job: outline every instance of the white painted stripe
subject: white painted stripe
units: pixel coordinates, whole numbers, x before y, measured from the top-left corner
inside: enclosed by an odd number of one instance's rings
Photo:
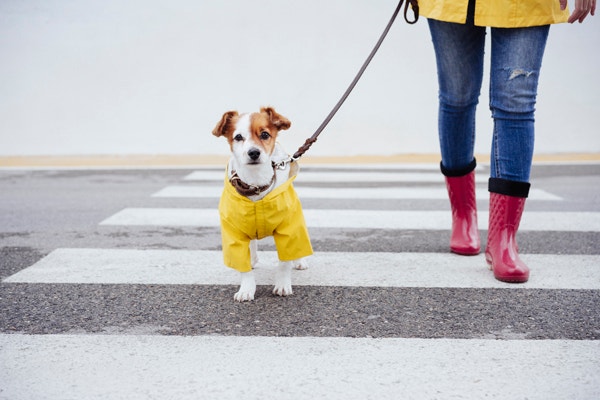
[[[406,211],[362,210],[350,209],[346,210],[330,209],[305,209],[304,214],[309,228],[353,228],[376,229],[448,230],[451,226],[451,213],[447,211]],[[220,226],[219,217],[217,209],[173,208],[126,208],[101,222],[101,225],[182,226],[215,227]],[[600,231],[600,212],[541,212],[527,211],[523,215],[519,231]],[[487,228],[488,212],[480,211],[478,215],[479,229]]]
[[[600,341],[451,339],[264,337],[126,335],[37,335],[1,334],[0,339],[0,355],[3,365],[0,369],[1,397],[5,399],[178,399],[182,400],[205,398],[228,400],[273,398],[282,399],[375,399],[425,399],[442,398],[561,399],[600,399]],[[158,330],[162,327],[147,327],[148,331]],[[256,315],[256,324],[260,323],[261,315]]]
[[[303,171],[298,176],[296,181],[305,183],[312,182],[324,182],[328,183],[343,182],[376,182],[380,183],[399,182],[425,182],[444,183],[444,176],[440,173],[384,171],[353,171],[337,172],[325,171],[321,172]],[[184,180],[193,181],[217,181],[222,182],[224,179],[224,171],[216,171],[203,170],[196,171],[184,177]],[[482,175],[476,175],[476,182],[483,183],[487,183],[489,177]]]
[[[372,253],[318,252],[309,258],[310,268],[304,271],[294,271],[293,282],[294,286],[404,287],[452,288],[571,289],[600,289],[600,255],[539,255],[523,254],[522,258],[532,270],[532,279],[525,284],[515,285],[496,281],[488,269],[483,255],[467,257],[446,253]],[[63,248],[54,251],[33,265],[5,279],[6,283],[133,284],[174,284],[239,285],[239,273],[223,265],[221,251],[179,250],[95,249],[77,249]],[[260,262],[255,270],[258,283],[266,285],[272,284],[277,261],[276,252],[259,252]]]
[[[399,188],[393,187],[379,188],[322,188],[298,186],[296,184],[295,188],[301,199],[307,199],[311,198],[320,199],[448,199],[447,190],[443,187],[405,187]],[[168,186],[157,192],[152,195],[154,197],[177,198],[220,198],[224,186],[206,185],[196,186]],[[539,189],[531,189],[528,200],[557,201],[563,200],[560,197]],[[489,199],[489,192],[485,189],[477,189],[476,193],[477,199]]]
[[[434,171],[440,173],[440,167],[439,163],[307,163],[300,161],[300,171],[323,170],[323,171],[334,170],[362,171],[369,170],[390,170],[403,171],[407,170],[414,171]],[[216,165],[197,166],[195,169],[199,171],[210,170],[224,171],[226,164]],[[477,163],[476,172],[484,172],[489,171],[490,167],[487,163]]]
[[[302,161],[300,161],[301,170],[312,169],[327,170],[327,169],[350,170],[357,170],[361,171],[374,169],[383,170],[423,170],[440,172],[440,167],[439,163],[361,163],[335,164],[333,163],[329,164],[325,163],[315,164],[311,163],[307,164]],[[481,163],[476,166],[477,171],[485,170],[485,169],[489,170],[489,166]]]
[[[101,222],[100,225],[112,225],[163,226],[186,226],[209,227],[216,227],[220,226],[218,211],[215,209],[174,208],[126,208]]]

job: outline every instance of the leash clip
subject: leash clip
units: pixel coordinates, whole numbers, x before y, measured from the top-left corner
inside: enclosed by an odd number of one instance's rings
[[[281,170],[285,170],[287,166],[287,164],[292,162],[294,161],[293,157],[290,157],[290,158],[282,160],[278,162],[276,162],[272,161],[273,168],[276,169]]]

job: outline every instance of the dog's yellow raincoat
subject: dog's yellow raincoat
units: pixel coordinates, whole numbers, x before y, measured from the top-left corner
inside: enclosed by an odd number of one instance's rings
[[[257,201],[253,201],[239,194],[226,178],[225,183],[219,206],[221,224],[223,255],[225,265],[241,272],[247,272],[252,269],[249,245],[250,240],[273,236],[276,246],[279,259],[283,261],[290,261],[309,256],[313,253],[300,201],[292,183],[297,175],[293,175],[283,184],[276,188],[262,199]]]

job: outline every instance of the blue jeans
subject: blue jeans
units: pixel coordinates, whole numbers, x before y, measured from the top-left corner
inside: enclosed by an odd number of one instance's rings
[[[490,107],[494,125],[491,155],[491,177],[523,182],[529,181],[534,145],[534,115],[539,73],[549,29],[547,25],[537,27],[504,29],[491,27]],[[450,170],[462,170],[473,162],[475,138],[475,114],[482,83],[486,28],[475,26],[471,23],[463,24],[450,23],[429,19],[428,21],[436,56],[439,88],[439,103],[438,126],[443,168]]]

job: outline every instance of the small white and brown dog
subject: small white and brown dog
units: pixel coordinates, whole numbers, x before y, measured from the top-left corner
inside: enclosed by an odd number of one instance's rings
[[[273,293],[280,296],[292,295],[291,272],[293,268],[304,269],[309,266],[304,258],[313,253],[300,202],[292,184],[298,171],[297,162],[290,162],[290,158],[277,141],[278,132],[289,129],[291,122],[270,107],[262,107],[259,112],[240,114],[236,111],[226,112],[213,130],[213,135],[226,138],[231,148],[231,157],[227,167],[225,186],[219,204],[224,264],[241,272],[241,286],[233,298],[240,302],[253,300],[256,290],[256,283],[253,269],[257,263],[257,240],[273,235],[279,259]]]

